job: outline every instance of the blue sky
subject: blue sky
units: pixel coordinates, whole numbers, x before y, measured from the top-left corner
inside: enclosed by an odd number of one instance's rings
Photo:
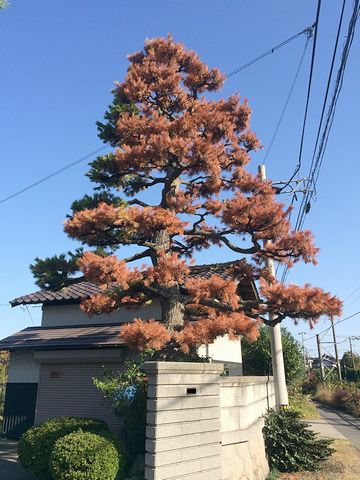
[[[249,0],[220,2],[216,0],[171,2],[164,0],[143,1],[89,0],[12,0],[11,7],[0,12],[0,154],[1,158],[0,197],[5,197],[101,146],[96,134],[95,121],[101,119],[109,101],[114,80],[122,80],[127,67],[126,55],[141,48],[145,38],[173,34],[174,38],[197,51],[205,62],[228,72],[313,23],[316,6],[315,0],[271,1]],[[332,132],[317,188],[317,199],[304,225],[312,230],[321,249],[318,267],[299,266],[290,271],[289,282],[311,283],[333,292],[345,299],[345,316],[360,310],[360,289],[351,294],[360,284],[358,252],[360,232],[359,219],[358,150],[360,98],[359,35],[357,31]],[[62,231],[62,223],[72,201],[91,191],[91,185],[84,176],[88,166],[84,163],[1,205],[0,337],[40,322],[40,308],[29,308],[30,315],[19,307],[12,309],[5,306],[11,298],[36,290],[28,266],[36,256],[44,257],[76,246]],[[253,111],[252,126],[264,145],[264,150],[253,157],[254,169],[263,159],[290,87],[306,38],[302,37],[227,81],[221,93],[225,97],[236,91],[248,99]],[[282,126],[267,162],[268,176],[275,180],[288,179],[296,165],[310,59],[309,49]],[[323,2],[320,20],[317,56],[301,174],[306,175],[309,167],[340,9],[339,2]],[[338,335],[360,335],[360,315],[338,326]],[[313,334],[305,324],[295,327],[288,323],[295,335],[304,330],[309,338]],[[232,259],[222,251],[213,261]],[[328,320],[321,320],[315,332],[328,326]],[[205,253],[198,261],[210,261]],[[315,341],[308,341],[309,348],[314,349]],[[360,353],[360,342],[355,342],[355,347]],[[348,345],[344,341],[341,351]]]

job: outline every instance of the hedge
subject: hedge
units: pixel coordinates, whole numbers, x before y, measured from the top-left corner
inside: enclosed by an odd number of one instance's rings
[[[53,449],[50,461],[50,468],[54,480],[116,480],[119,471],[122,459],[118,451],[114,440],[109,436],[104,436],[80,430],[69,434],[57,440]]]
[[[77,432],[80,429],[87,432],[110,435],[106,423],[100,420],[84,418],[62,417],[48,420],[37,426],[31,428],[21,436],[18,446],[18,453],[21,464],[36,477],[40,480],[52,480],[52,476],[50,470],[50,460],[53,448],[57,440],[73,432]]]

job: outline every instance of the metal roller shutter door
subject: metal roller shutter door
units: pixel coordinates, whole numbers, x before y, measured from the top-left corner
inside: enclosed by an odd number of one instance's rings
[[[109,426],[112,431],[117,432],[119,431],[121,420],[115,416],[111,407],[103,398],[101,393],[95,386],[93,382],[93,377],[100,377],[106,368],[121,370],[122,364],[80,363],[74,364],[41,364],[40,379],[38,390],[37,403],[35,422],[37,424],[49,418],[60,416],[72,416],[96,418],[104,420]]]

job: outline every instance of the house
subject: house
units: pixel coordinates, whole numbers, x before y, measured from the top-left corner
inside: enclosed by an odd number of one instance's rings
[[[322,357],[322,361],[324,368],[330,369],[335,368],[336,368],[337,363],[335,357],[329,354],[323,354]],[[315,357],[311,359],[312,364],[311,368],[320,369],[320,362],[318,357]]]
[[[3,432],[8,437],[17,438],[31,426],[51,417],[71,415],[105,419],[111,429],[116,431],[119,423],[111,408],[93,384],[93,377],[100,377],[105,369],[121,370],[127,350],[119,335],[121,325],[139,317],[143,319],[160,318],[160,304],[156,298],[151,304],[138,310],[123,308],[109,314],[101,314],[95,317],[89,317],[80,309],[79,302],[100,291],[99,287],[89,282],[79,281],[58,291],[43,290],[14,299],[10,302],[13,307],[19,305],[42,304],[42,317],[41,326],[26,328],[0,341],[0,350],[9,350],[10,356],[4,411]],[[227,365],[232,374],[242,374],[241,340],[234,342],[223,336],[217,339],[213,344],[200,349],[200,353]],[[191,267],[191,274],[195,277],[208,278],[215,273],[225,278],[234,278],[234,274],[229,274],[229,268],[234,262],[196,266]],[[235,278],[238,282],[238,292],[243,300],[258,299],[255,284],[243,278]]]

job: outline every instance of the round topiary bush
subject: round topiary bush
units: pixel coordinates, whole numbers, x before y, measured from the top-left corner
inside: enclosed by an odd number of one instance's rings
[[[77,432],[71,433],[57,440],[53,449],[50,461],[50,469],[54,480],[116,480],[122,460],[114,441],[110,436],[104,436],[80,430]]]
[[[39,480],[52,480],[49,464],[53,446],[58,439],[70,433],[78,431],[80,428],[85,431],[100,433],[105,432],[109,433],[105,422],[99,420],[83,418],[63,417],[51,419],[31,428],[21,436],[18,446],[18,453],[21,464]]]

